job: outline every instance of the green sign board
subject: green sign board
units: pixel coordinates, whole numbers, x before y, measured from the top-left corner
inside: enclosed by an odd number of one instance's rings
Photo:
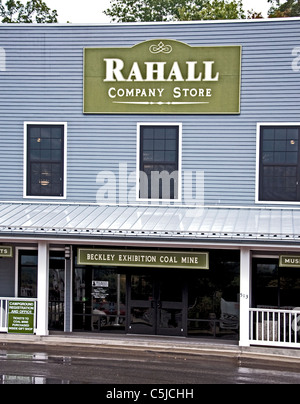
[[[110,266],[141,267],[164,268],[175,268],[198,269],[209,269],[209,253],[203,253],[181,252],[157,251],[125,250],[96,249],[78,249],[78,265]]]
[[[281,257],[280,255],[279,266],[281,267],[300,268],[300,256],[294,256],[282,255]]]
[[[0,258],[12,258],[13,256],[13,247],[9,246],[0,246]]]
[[[9,301],[8,314],[8,333],[30,334],[34,334],[35,305],[35,302],[29,301]]]
[[[84,48],[84,113],[97,114],[240,114],[241,50],[241,46],[231,46],[193,47],[181,42],[165,39],[158,39],[140,43],[130,48]]]

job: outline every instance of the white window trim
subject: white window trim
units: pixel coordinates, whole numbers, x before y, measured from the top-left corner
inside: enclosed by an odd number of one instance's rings
[[[259,190],[260,168],[260,137],[261,127],[272,126],[279,126],[277,127],[283,126],[287,127],[288,126],[299,126],[300,128],[300,122],[259,122],[261,123],[257,123],[257,127],[256,150],[256,175],[255,198],[255,203],[257,204],[268,205],[266,204],[275,205],[300,205],[300,202],[292,201],[284,202],[286,201],[263,201],[259,200]]]
[[[67,122],[52,122],[46,121],[48,122],[42,121],[24,121],[24,150],[23,163],[24,161],[23,170],[23,199],[42,200],[65,200],[67,197]],[[59,197],[53,196],[33,196],[27,195],[27,131],[28,125],[59,125],[64,126],[64,163],[63,172],[64,170],[63,177],[63,196]]]
[[[139,202],[160,203],[158,204],[173,203],[182,203],[182,123],[166,122],[137,122],[137,151],[136,156],[137,154],[136,169],[136,201]],[[158,199],[140,198],[139,194],[140,188],[139,184],[140,174],[140,132],[142,126],[171,126],[178,127],[179,135],[178,163],[178,199]]]

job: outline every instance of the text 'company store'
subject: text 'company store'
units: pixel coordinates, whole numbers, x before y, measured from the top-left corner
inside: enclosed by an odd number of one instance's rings
[[[31,25],[1,24],[0,29],[0,233],[0,333],[47,335],[54,331],[158,335],[235,340],[242,346],[256,345],[300,347],[300,191],[300,19],[277,20],[91,25]]]

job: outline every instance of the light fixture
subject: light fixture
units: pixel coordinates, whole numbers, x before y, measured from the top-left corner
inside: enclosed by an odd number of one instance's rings
[[[65,246],[65,259],[70,259],[71,255],[71,246]]]
[[[41,186],[48,186],[50,183],[50,181],[48,180],[40,180],[39,182]]]

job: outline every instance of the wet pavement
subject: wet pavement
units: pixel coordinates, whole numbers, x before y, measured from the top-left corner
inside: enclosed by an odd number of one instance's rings
[[[39,348],[39,352],[33,348],[25,347],[21,349],[0,349],[0,384],[99,384],[106,385],[105,394],[108,394],[109,385],[117,385],[121,384],[134,386],[143,385],[172,385],[231,384],[300,384],[300,372],[299,365],[295,365],[266,361],[241,360],[237,358],[223,358],[188,354],[146,351],[134,351],[130,350],[100,347],[90,348]]]

